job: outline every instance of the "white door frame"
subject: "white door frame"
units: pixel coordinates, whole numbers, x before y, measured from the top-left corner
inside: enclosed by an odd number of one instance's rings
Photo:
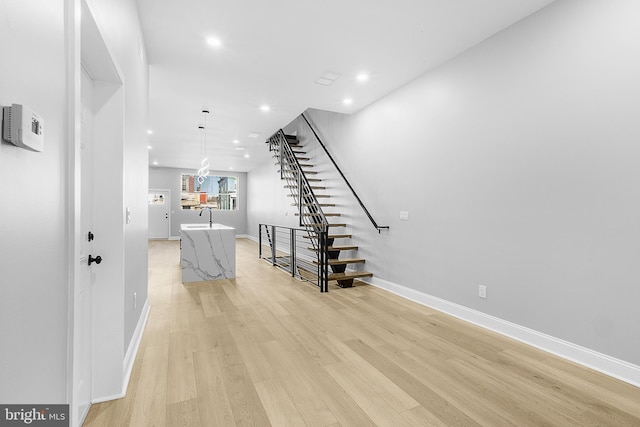
[[[96,271],[96,284],[93,289],[92,352],[91,360],[92,402],[107,400],[124,396],[126,383],[123,375],[124,347],[124,308],[122,303],[124,294],[124,184],[123,180],[124,158],[124,80],[114,56],[109,50],[94,19],[86,0],[65,0],[65,16],[67,61],[68,163],[68,205],[69,213],[68,230],[69,252],[68,256],[69,288],[67,374],[67,400],[70,405],[70,427],[80,426],[85,415],[77,413],[79,399],[75,390],[81,360],[79,352],[79,308],[76,293],[80,287],[80,258],[82,239],[86,237],[81,229],[81,114],[82,110],[81,89],[82,65],[86,68],[94,79],[94,99],[96,103],[94,153],[104,161],[95,163],[93,189],[100,204],[94,207],[96,243],[96,255],[102,255],[103,261]]]
[[[155,188],[148,188],[148,194],[155,192],[166,192],[169,196],[169,200],[165,202],[167,206],[168,223],[167,226],[167,239],[171,239],[171,223],[172,225],[171,207],[172,197],[171,190],[167,189]],[[155,239],[158,237],[149,237],[149,239]],[[150,209],[149,207],[148,205],[148,209]]]

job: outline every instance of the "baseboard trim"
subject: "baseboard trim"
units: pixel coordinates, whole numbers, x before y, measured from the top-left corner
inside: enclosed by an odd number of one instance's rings
[[[508,337],[602,373],[640,388],[640,367],[630,363],[534,330],[516,324],[419,291],[378,278],[374,277],[369,280],[364,280],[369,284],[444,313]]]
[[[132,338],[128,349],[123,361],[123,365],[122,392],[116,395],[106,396],[92,400],[92,403],[99,403],[122,398],[126,396],[131,374],[137,353],[139,349],[143,334],[145,328],[148,320],[150,309],[149,300],[147,299],[143,307],[142,312]]]
[[[180,236],[171,236],[167,239],[170,240],[180,240]]]
[[[257,243],[259,243],[259,239],[257,237],[250,235],[241,235],[242,238],[245,238],[253,241]],[[236,236],[239,237],[241,236]]]
[[[119,393],[119,394],[108,396],[106,396],[95,399],[92,400],[92,405],[109,401],[120,399],[125,397],[126,393]]]
[[[150,306],[148,298],[146,298],[141,314],[130,344],[124,359],[123,365],[124,369],[123,370],[124,374],[123,379],[123,395],[126,395],[127,390],[131,374],[140,345],[150,312]]]

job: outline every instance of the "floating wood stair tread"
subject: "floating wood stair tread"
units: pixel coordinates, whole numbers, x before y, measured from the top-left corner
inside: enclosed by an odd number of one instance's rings
[[[343,238],[350,238],[353,236],[350,234],[338,234],[334,235],[328,235],[329,240],[330,239]],[[307,236],[303,236],[303,238],[314,239],[318,239],[318,236],[313,235],[309,235]]]
[[[326,249],[329,251],[334,251],[353,250],[357,250],[359,246],[351,245],[346,245],[344,246],[330,246]],[[319,248],[309,247],[306,249],[314,251],[319,251]]]
[[[318,194],[316,194],[315,197],[318,198],[326,198],[331,197],[330,195]],[[298,197],[298,194],[290,194],[286,196],[289,197]],[[304,197],[311,197],[311,195],[309,194],[305,195],[302,196]]]
[[[339,213],[324,213],[324,216],[327,217],[334,217],[341,216],[341,214]],[[321,214],[319,213],[303,213],[303,216],[308,216],[306,217],[313,216],[321,216]],[[296,217],[297,216],[301,215],[299,213],[295,213]]]
[[[291,170],[285,170],[284,169],[283,174],[289,177],[289,179],[292,179],[297,181],[297,175],[295,171]],[[307,177],[307,181],[312,182],[319,182],[323,180],[319,178],[311,178]],[[305,174],[315,174],[318,172],[305,171]],[[284,178],[282,179],[286,179],[288,178]]]
[[[368,277],[373,277],[373,273],[362,271],[360,272],[356,272],[334,273],[330,273],[327,279],[331,281],[342,280],[347,280]],[[308,277],[308,280],[314,281],[317,280],[317,272],[310,270],[298,265],[299,270],[303,270]]]
[[[350,264],[361,263],[365,263],[365,259],[361,258],[353,258],[349,259],[329,259],[328,261],[328,265],[341,265]],[[318,264],[318,261],[313,261],[314,264]]]
[[[290,143],[289,145],[289,149],[284,151],[290,151],[295,154],[307,154],[299,149],[304,148],[299,142],[295,143]],[[272,148],[271,146],[271,151],[279,152],[281,148],[276,145],[275,144]]]
[[[302,206],[313,206],[330,207],[334,207],[337,205],[330,203],[326,203],[322,204],[322,203],[316,205],[316,204],[303,203]],[[296,206],[299,204],[295,203],[292,203],[291,206]]]
[[[323,190],[327,188],[328,187],[320,186],[310,186],[310,188],[315,190],[316,189]],[[299,186],[295,185],[285,185],[284,188],[296,188]]]
[[[284,173],[294,172],[295,171],[294,169],[286,168],[285,167]],[[318,172],[316,171],[304,171],[304,174],[318,174]],[[278,173],[281,171],[277,171]]]
[[[312,168],[316,166],[312,164],[303,163],[299,163],[300,167],[305,168]],[[291,164],[293,164],[293,162],[286,162],[285,167],[285,169],[291,169],[287,167]],[[280,162],[278,162],[273,165],[280,165]]]
[[[287,150],[282,150],[286,153],[291,153],[295,156],[299,155],[303,155],[307,153],[299,150],[302,147],[295,145],[290,145],[289,149]],[[279,157],[280,153],[280,149],[276,146],[270,150],[275,153],[273,157]]]
[[[292,179],[297,180],[297,170],[285,169],[281,172],[285,175],[288,176]],[[308,182],[309,181],[320,181],[323,179],[317,178],[311,178],[307,177]],[[317,172],[311,171],[304,171],[305,174],[317,174]],[[280,171],[277,172],[280,173]]]
[[[360,263],[364,263],[367,261],[363,258],[347,258],[343,259],[329,259],[328,262],[329,265],[336,265],[351,264]]]
[[[299,165],[303,168],[307,167],[305,168],[315,167],[314,165],[306,164],[301,164]],[[288,167],[294,163],[292,162],[285,162],[285,169],[291,169]],[[274,163],[274,165],[279,166],[280,164],[279,160],[278,162]]]
[[[330,223],[326,225],[329,227],[346,227],[347,224],[341,223]],[[319,223],[313,223],[311,224],[305,224],[303,225],[307,227],[318,228],[323,226],[323,224]]]
[[[350,271],[351,272],[337,273],[330,273],[328,277],[329,280],[345,280],[357,278],[368,277],[372,277],[373,275],[372,273],[363,271],[354,272]]]

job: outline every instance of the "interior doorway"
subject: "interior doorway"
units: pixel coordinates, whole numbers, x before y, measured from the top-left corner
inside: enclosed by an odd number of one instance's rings
[[[170,190],[162,189],[150,189],[148,193],[148,239],[168,239],[170,236],[171,212],[171,195]]]
[[[74,30],[68,33],[70,73],[69,96],[70,161],[73,166],[69,182],[71,220],[70,235],[72,256],[69,310],[69,379],[70,427],[81,425],[92,403],[123,397],[124,322],[124,239],[125,229],[124,208],[124,85],[122,75],[103,38],[85,0],[71,3],[68,19],[74,22]]]

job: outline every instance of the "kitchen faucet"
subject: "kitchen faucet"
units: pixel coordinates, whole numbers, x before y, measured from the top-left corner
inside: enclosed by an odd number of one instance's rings
[[[202,215],[205,210],[208,210],[209,212],[209,223],[210,229],[212,226],[212,222],[213,224],[212,217],[212,208],[208,207],[204,207],[206,208],[202,208],[199,214],[199,216],[203,216]]]

